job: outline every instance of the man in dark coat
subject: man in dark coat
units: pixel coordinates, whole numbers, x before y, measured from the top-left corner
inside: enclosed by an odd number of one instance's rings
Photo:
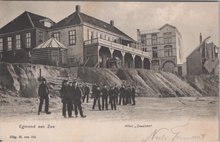
[[[125,105],[125,88],[123,84],[120,89],[119,103],[120,106],[122,104]]]
[[[119,90],[116,84],[115,85],[114,89],[115,91],[115,96],[116,94],[115,99],[117,105],[119,102],[119,98],[118,100],[119,96]]]
[[[130,86],[128,85],[126,88],[126,105],[131,104],[131,96],[132,94],[131,93],[132,91]]]
[[[135,96],[136,90],[135,92],[135,87],[133,85],[132,89],[132,93],[131,91],[132,95],[131,98],[132,96],[132,105],[135,105],[136,104],[135,100]]]
[[[80,116],[83,118],[87,117],[84,115],[83,114],[82,108],[81,103],[82,105],[81,101],[82,93],[80,89],[77,84],[77,82],[73,82],[72,93],[73,91],[73,102],[75,110],[75,116],[78,117],[78,111],[79,109]]]
[[[40,97],[40,102],[38,112],[38,114],[39,116],[42,109],[43,102],[45,101],[45,113],[47,114],[51,114],[51,112],[49,112],[49,89],[46,83],[46,79],[44,78],[43,77],[42,82],[39,87],[38,91],[39,99]]]
[[[84,88],[84,93],[85,93],[83,97],[83,103],[85,100],[86,99],[87,104],[89,100],[89,97],[90,89],[88,85],[86,84]]]
[[[97,86],[98,87],[95,83],[92,87],[92,93],[91,98],[94,98],[95,94],[97,90]]]
[[[114,87],[111,87],[110,91],[109,89],[109,95],[111,107],[112,110],[116,110],[116,93]]]
[[[63,105],[63,109],[62,113],[65,118],[66,118],[66,108],[67,106],[68,116],[71,117],[72,117],[73,101],[72,103],[73,95],[73,93],[71,87],[72,86],[68,86],[67,81],[68,80],[64,80],[62,84],[62,89],[61,87],[60,93],[62,100]]]
[[[93,94],[94,92],[94,97],[93,108],[92,109],[94,110],[96,105],[96,101],[98,103],[98,107],[100,111],[101,109],[100,98],[101,92],[100,88],[98,85],[96,89],[95,87]]]
[[[102,92],[102,110],[104,110],[104,106],[107,111],[108,109],[108,90],[106,85],[104,85],[104,87],[101,92]]]

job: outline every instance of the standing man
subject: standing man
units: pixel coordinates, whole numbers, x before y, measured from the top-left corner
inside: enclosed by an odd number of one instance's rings
[[[38,114],[39,116],[42,109],[43,102],[45,101],[45,113],[47,114],[51,114],[51,112],[49,112],[49,89],[46,83],[46,79],[44,78],[43,78],[38,90],[38,94],[40,98],[40,102],[38,112]]]
[[[109,89],[109,93],[111,108],[112,110],[116,110],[116,100],[115,96],[116,98],[116,93],[114,87],[111,87],[110,91]]]
[[[119,101],[119,105],[123,104],[124,106],[125,102],[125,89],[123,84],[120,89],[120,96]]]
[[[104,110],[104,106],[107,111],[108,109],[108,90],[106,84],[105,84],[103,89],[102,90],[102,110]]]
[[[87,104],[89,100],[89,98],[90,88],[89,88],[87,84],[86,83],[84,90],[85,94],[84,92],[83,103],[85,100],[86,99]]]
[[[94,91],[94,97],[93,108],[92,108],[94,111],[96,104],[97,101],[98,103],[98,107],[100,111],[101,109],[100,99],[101,91],[99,86],[97,86],[97,87]]]
[[[80,116],[83,118],[87,117],[84,115],[83,114],[81,103],[81,98],[82,96],[81,91],[77,84],[77,82],[73,82],[72,93],[73,91],[73,101],[75,112],[75,117],[78,117],[78,111],[79,109]]]
[[[115,84],[114,89],[115,93],[116,97],[115,95],[116,104],[120,103],[119,102],[119,98],[118,100],[119,94],[119,90],[117,86],[117,84]]]
[[[128,104],[131,104],[132,94],[132,89],[130,85],[128,87]]]
[[[66,117],[66,108],[67,106],[68,115],[71,119],[72,115],[73,105],[72,98],[73,100],[73,95],[71,86],[68,86],[67,81],[68,80],[64,80],[62,84],[62,86],[60,92],[61,97],[63,105],[62,113],[65,119]]]
[[[136,90],[135,92],[135,87],[133,85],[132,90],[132,105],[135,105],[136,104],[135,100],[135,96]]]

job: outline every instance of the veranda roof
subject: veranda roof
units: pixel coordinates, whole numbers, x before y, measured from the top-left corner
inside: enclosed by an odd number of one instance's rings
[[[57,38],[52,37],[46,41],[42,43],[33,49],[37,49],[50,48],[56,48],[67,49],[67,47],[65,46],[57,40],[55,39]]]

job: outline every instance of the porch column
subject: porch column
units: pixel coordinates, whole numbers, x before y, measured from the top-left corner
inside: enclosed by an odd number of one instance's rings
[[[100,61],[99,51],[101,48],[101,46],[98,46],[97,59],[98,60],[97,63],[96,62],[98,69],[100,66],[99,59]]]
[[[132,60],[133,58],[132,64],[132,68],[135,68],[135,56],[137,55],[132,54]]]
[[[111,58],[113,58],[113,55],[114,49],[109,48],[111,54]]]
[[[144,57],[141,57],[142,65],[142,67],[140,68],[144,69]]]
[[[124,67],[124,64],[125,52],[121,51],[122,57],[122,67]]]

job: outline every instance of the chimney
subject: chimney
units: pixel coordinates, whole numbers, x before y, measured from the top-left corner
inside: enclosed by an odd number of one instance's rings
[[[79,13],[80,11],[80,5],[76,5],[76,12]]]
[[[202,34],[200,32],[200,45],[202,42]]]
[[[140,35],[140,29],[137,29],[137,41],[140,42],[141,42]]]
[[[114,26],[114,20],[110,20],[110,25],[113,26]]]

